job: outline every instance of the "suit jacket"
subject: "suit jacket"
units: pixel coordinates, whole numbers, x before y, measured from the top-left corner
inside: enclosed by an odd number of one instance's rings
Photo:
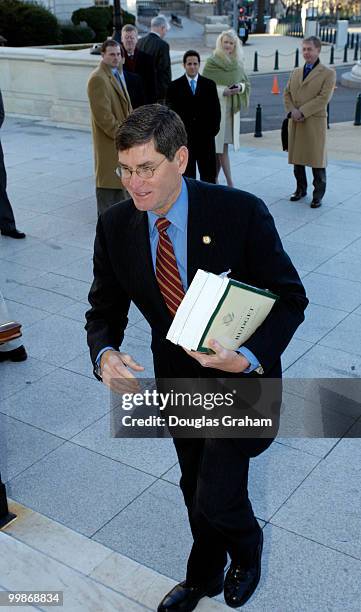
[[[125,59],[124,68],[128,73],[133,72],[141,77],[142,82],[145,94],[145,104],[155,103],[157,99],[156,96],[156,73],[153,59],[151,56],[137,48],[136,47],[134,55],[134,69],[130,69],[130,63],[126,52],[124,49]]]
[[[300,279],[288,256],[283,249],[272,218],[263,202],[251,194],[237,190],[186,179],[189,194],[187,263],[189,284],[192,280],[198,268],[218,274],[230,269],[232,278],[275,292],[279,297],[269,316],[245,344],[258,358],[267,377],[281,377],[280,357],[304,317],[303,312],[308,302]],[[100,350],[107,346],[119,347],[124,335],[130,301],[135,303],[152,328],[152,347],[156,377],[230,377],[235,375],[202,367],[179,347],[165,340],[171,321],[171,316],[161,295],[152,264],[147,214],[136,209],[132,200],[112,207],[98,219],[94,256],[94,280],[89,294],[90,310],[86,313],[88,340],[93,364]],[[204,235],[210,236],[211,242],[205,245],[202,239]],[[249,376],[259,376],[254,372]]]
[[[118,163],[115,145],[115,137],[117,130],[130,113],[132,108],[129,96],[123,92],[110,67],[101,61],[99,65],[91,74],[88,81],[87,89],[91,112],[91,121],[93,138],[95,162],[96,186],[102,188],[117,189],[121,188],[120,180],[115,174],[115,169]]]
[[[310,166],[316,168],[323,168],[327,166],[326,151],[327,117],[327,105],[333,94],[336,81],[336,72],[320,63],[311,70],[306,79],[303,79],[303,67],[299,67],[292,72],[284,92],[284,102],[286,111],[290,112],[297,107],[303,114],[305,118],[304,122],[296,122],[290,119],[288,129],[288,160],[290,164]]]
[[[137,48],[153,58],[155,69],[156,93],[156,101],[163,102],[166,96],[166,92],[171,80],[171,63],[170,59],[169,46],[167,42],[154,33],[151,32],[138,41]]]
[[[145,104],[145,94],[142,81],[139,75],[134,73],[123,70],[123,72],[129,95],[131,102],[132,108],[134,109]]]
[[[216,85],[213,81],[200,75],[198,77],[195,94],[193,94],[186,75],[175,80],[169,85],[166,98],[166,104],[180,116],[184,123],[190,144],[196,143],[200,143],[206,147],[210,140],[214,142],[214,139],[219,130],[221,117],[220,107]]]

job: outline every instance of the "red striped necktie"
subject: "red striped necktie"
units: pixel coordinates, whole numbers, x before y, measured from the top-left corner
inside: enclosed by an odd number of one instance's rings
[[[156,220],[156,226],[159,233],[159,237],[157,249],[156,262],[156,277],[163,297],[170,312],[174,316],[185,294],[182,284],[172,243],[167,233],[167,229],[171,225],[170,221],[163,217]]]

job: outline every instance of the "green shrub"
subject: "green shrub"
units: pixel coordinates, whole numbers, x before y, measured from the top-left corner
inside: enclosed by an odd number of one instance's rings
[[[95,39],[95,33],[91,28],[87,27],[78,26],[72,25],[62,25],[61,28],[62,42],[64,45],[73,44],[79,44],[91,42]]]
[[[50,44],[57,44],[61,42],[60,28],[56,17],[48,10],[34,2],[28,2],[20,0],[0,0],[0,34],[6,38],[8,46],[38,46]]]
[[[113,31],[113,6],[108,6],[100,7],[92,6],[91,7],[79,9],[73,12],[71,19],[74,25],[78,25],[82,22],[86,22],[89,27],[95,32],[95,37],[98,42],[104,41],[107,37],[111,35]],[[128,23],[135,24],[135,16],[121,9],[121,13],[123,25]]]

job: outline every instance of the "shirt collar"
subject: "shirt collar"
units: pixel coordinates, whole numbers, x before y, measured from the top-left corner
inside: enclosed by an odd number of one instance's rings
[[[165,216],[178,230],[184,232],[186,231],[188,214],[188,190],[184,178],[182,178],[182,182],[181,191],[178,197],[168,212]],[[151,211],[147,211],[149,228],[151,233],[155,230],[155,223],[160,216]]]
[[[193,79],[197,84],[199,74],[198,72],[196,76],[192,78],[187,75],[187,73],[185,73],[185,75],[189,83],[190,84]]]

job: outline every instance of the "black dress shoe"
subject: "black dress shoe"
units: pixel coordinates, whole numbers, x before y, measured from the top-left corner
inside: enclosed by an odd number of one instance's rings
[[[247,602],[254,592],[259,582],[261,573],[261,560],[263,544],[263,533],[261,530],[259,544],[257,549],[255,561],[252,566],[245,568],[240,565],[234,565],[232,564],[226,575],[224,586],[224,597],[228,606],[235,608],[242,606]]]
[[[185,581],[178,584],[166,595],[160,603],[157,609],[157,612],[190,612],[194,610],[198,604],[201,598],[208,596],[209,597],[213,597],[221,593],[223,589],[224,577],[222,573],[218,579],[206,586],[201,587],[193,586],[188,586]]]
[[[15,228],[16,229],[8,230],[1,230],[1,234],[5,236],[10,237],[16,239],[22,239],[26,237],[26,234],[22,232],[21,232]]]
[[[312,208],[318,208],[322,206],[322,201],[314,198],[311,203],[310,206]]]
[[[291,201],[299,201],[299,200],[307,195],[307,192],[305,191],[301,191],[297,190],[291,195],[290,200]]]
[[[12,350],[6,351],[0,351],[0,362],[3,362],[8,360],[14,362],[18,362],[25,361],[27,358],[27,354],[24,346],[22,345],[17,348]]]

